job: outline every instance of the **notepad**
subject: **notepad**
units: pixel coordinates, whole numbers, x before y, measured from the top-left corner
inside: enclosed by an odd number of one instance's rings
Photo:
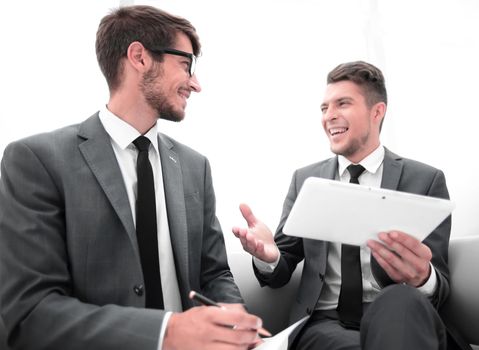
[[[411,235],[422,241],[426,237],[451,214],[455,206],[452,201],[438,198],[354,184],[314,177],[306,179],[299,193],[282,231],[287,235],[357,245],[365,245],[368,239],[377,239],[378,233],[394,230],[402,231]]]
[[[264,339],[264,343],[263,343],[254,349],[258,350],[288,350],[288,339],[292,332],[309,318],[309,315],[301,319],[292,325],[283,330],[277,334],[273,337]]]

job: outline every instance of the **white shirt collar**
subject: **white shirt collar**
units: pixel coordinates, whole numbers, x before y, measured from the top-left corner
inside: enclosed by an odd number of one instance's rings
[[[384,159],[385,152],[384,147],[380,144],[375,150],[362,160],[359,162],[369,173],[374,174],[377,172],[382,163]],[[340,177],[343,175],[347,168],[352,162],[343,156],[338,154],[338,169]]]
[[[121,149],[127,149],[137,137],[142,136],[136,129],[126,122],[112,113],[104,106],[99,113],[99,117],[105,129],[113,141],[119,145]],[[148,138],[153,146],[157,154],[158,152],[158,137],[157,124],[155,124],[144,136]]]

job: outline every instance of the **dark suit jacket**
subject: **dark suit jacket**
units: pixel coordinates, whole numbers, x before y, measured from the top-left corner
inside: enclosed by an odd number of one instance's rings
[[[1,311],[9,336],[9,342],[13,349],[156,349],[164,311],[144,309],[145,297],[136,287],[143,283],[143,279],[134,225],[125,187],[109,138],[98,117],[94,115],[81,124],[17,141],[7,147],[2,160],[0,190],[0,297]],[[234,283],[227,261],[223,235],[215,213],[215,198],[209,164],[205,157],[160,133],[159,144],[170,233],[183,307],[187,309],[193,306],[187,295],[190,290],[197,290],[220,302],[242,302],[239,291]]]
[[[328,247],[328,242],[316,240],[287,236],[282,231],[283,227],[305,179],[312,176],[330,179],[335,179],[338,169],[337,156],[297,170],[294,174],[287,196],[284,203],[282,216],[275,236],[275,240],[281,253],[279,263],[273,273],[268,275],[263,275],[254,267],[256,275],[261,285],[268,285],[274,288],[278,288],[288,283],[297,264],[304,259],[303,271],[296,299],[293,304],[290,316],[290,324],[307,315],[312,313],[319,298],[321,291],[327,263]],[[441,198],[449,198],[448,192],[443,172],[430,166],[413,160],[403,158],[386,149],[383,168],[382,188]],[[449,217],[438,226],[423,242],[432,250],[432,263],[437,272],[438,285],[434,295],[430,298],[433,305],[439,309],[449,295],[448,247],[451,225],[451,218]],[[379,285],[383,287],[394,283],[371,256],[371,266],[373,274]]]

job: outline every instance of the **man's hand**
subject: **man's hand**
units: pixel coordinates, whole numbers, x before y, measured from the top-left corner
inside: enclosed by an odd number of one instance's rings
[[[259,339],[257,331],[262,325],[262,321],[256,316],[247,313],[243,307],[235,306],[230,307],[226,304],[222,304],[222,308],[211,306],[205,306],[195,307],[181,313],[173,313],[169,320],[163,343],[163,349],[168,350],[197,349],[220,350],[241,350],[250,349],[258,343]]]
[[[428,280],[431,273],[431,267],[430,262],[432,258],[432,253],[429,247],[417,239],[403,232],[398,231],[382,232],[378,236],[381,242],[373,240],[368,240],[367,245],[371,250],[372,254],[379,264],[386,272],[392,280],[398,283],[404,283],[416,287],[422,286]]]
[[[262,261],[269,263],[275,262],[279,255],[279,251],[274,241],[273,235],[270,229],[262,222],[257,219],[252,212],[249,206],[245,204],[240,204],[240,210],[247,223],[248,228],[233,227],[232,231],[237,238],[239,238],[244,250]]]
[[[232,304],[218,303],[223,307],[224,307],[228,309],[234,309],[242,311],[246,311],[243,304]],[[253,349],[264,343],[264,342],[260,336],[257,336],[254,342],[248,346],[248,349]],[[239,329],[238,325],[237,327],[236,325],[235,329]]]

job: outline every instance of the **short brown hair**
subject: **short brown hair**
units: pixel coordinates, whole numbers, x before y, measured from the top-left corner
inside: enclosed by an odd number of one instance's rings
[[[381,70],[369,63],[362,61],[357,61],[340,64],[330,72],[327,77],[327,84],[335,83],[341,81],[351,81],[360,86],[362,90],[367,103],[369,107],[379,102],[384,102],[387,106],[387,93],[385,85],[385,80]]]
[[[119,87],[122,69],[121,59],[126,57],[127,50],[130,44],[135,41],[141,42],[145,47],[158,48],[168,48],[175,44],[176,36],[178,32],[183,32],[191,41],[194,55],[199,55],[201,48],[198,36],[195,29],[189,21],[180,17],[174,16],[164,11],[151,6],[136,5],[134,6],[126,6],[115,9],[101,20],[96,37],[96,49],[97,59],[101,70],[105,77],[110,90],[113,91]],[[162,61],[162,57],[158,60]]]

